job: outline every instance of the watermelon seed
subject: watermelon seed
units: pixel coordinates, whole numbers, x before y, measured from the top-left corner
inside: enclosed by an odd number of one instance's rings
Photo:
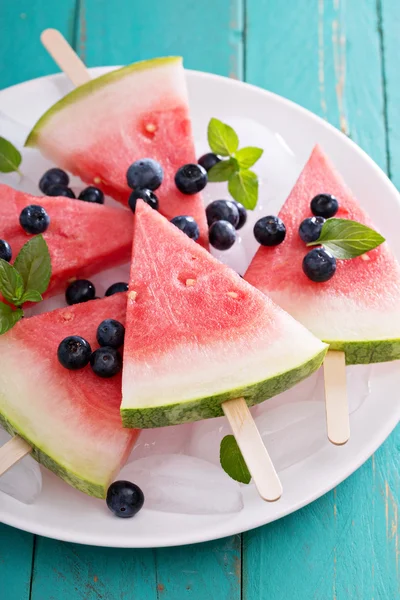
[[[145,125],[145,130],[150,133],[154,133],[156,130],[156,125],[152,123],[149,123]]]
[[[93,182],[96,184],[100,184],[102,180],[101,179],[100,177],[96,176],[95,178],[94,176]]]
[[[186,282],[186,286],[189,287],[194,286],[196,284],[196,280],[194,279],[187,279]]]
[[[367,254],[363,254],[360,256],[362,260],[367,261],[371,260],[370,259],[370,258]]]
[[[129,292],[128,296],[130,300],[136,300],[137,294],[137,292],[136,291],[133,291]]]
[[[237,298],[240,296],[235,292],[227,292],[227,295],[231,297],[236,299]]]

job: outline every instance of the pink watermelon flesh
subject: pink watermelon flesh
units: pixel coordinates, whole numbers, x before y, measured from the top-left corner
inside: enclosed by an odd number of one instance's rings
[[[110,483],[125,461],[137,436],[137,432],[123,429],[119,409],[121,401],[121,375],[105,380],[94,374],[89,365],[78,371],[70,371],[61,366],[57,358],[57,348],[62,339],[70,335],[80,335],[89,341],[93,350],[97,348],[96,335],[97,326],[106,318],[113,318],[125,323],[126,294],[117,294],[111,297],[73,306],[19,321],[12,329],[0,338],[0,422],[13,434],[19,434],[33,446],[33,457],[76,488],[90,495],[104,497]]]
[[[156,427],[223,415],[221,405],[224,400],[244,396],[249,405],[262,401],[290,387],[320,366],[327,347],[257,290],[245,282],[232,270],[218,261],[155,211],[140,201],[136,209],[130,287],[128,297],[124,359],[122,417],[125,426]]]
[[[5,239],[11,246],[14,260],[24,244],[32,237],[23,230],[19,222],[19,216],[24,207],[33,204],[43,206],[50,217],[50,226],[43,235],[48,245],[52,263],[52,276],[46,296],[50,296],[65,289],[68,283],[72,279],[89,277],[103,270],[126,263],[130,260],[133,230],[133,220],[131,211],[60,197],[35,197],[15,190],[5,185],[0,185],[0,239]]]
[[[245,276],[246,280],[269,296],[321,339],[330,344],[331,349],[345,350],[347,363],[363,363],[378,362],[400,358],[400,267],[386,243],[371,251],[366,255],[350,260],[338,260],[336,275],[326,283],[315,283],[308,279],[302,271],[302,260],[308,250],[299,237],[298,229],[302,220],[311,216],[310,201],[319,193],[333,194],[338,200],[340,208],[335,217],[354,220],[374,228],[373,224],[320,147],[316,146],[279,215],[285,224],[287,232],[284,242],[277,247],[260,247]]]
[[[147,157],[157,160],[164,168],[164,179],[160,188],[155,192],[159,200],[159,211],[169,219],[179,215],[192,215],[200,227],[201,235],[199,241],[203,246],[208,247],[208,232],[203,203],[200,195],[184,195],[176,188],[174,177],[178,168],[187,163],[196,163],[185,79],[181,58],[156,59],[134,64],[96,79],[74,91],[50,109],[36,125],[26,144],[36,146],[48,157],[58,165],[73,173],[89,184],[98,186],[107,194],[126,205],[131,191],[127,185],[126,176],[127,168],[136,160]]]

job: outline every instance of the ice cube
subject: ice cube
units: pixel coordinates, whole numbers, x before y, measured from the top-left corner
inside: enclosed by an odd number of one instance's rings
[[[41,492],[42,484],[42,477],[39,465],[32,457],[26,456],[7,471],[7,472],[0,476],[0,491],[13,497],[23,503],[28,504],[33,504]],[[0,448],[12,438],[4,429],[0,427]]]
[[[234,513],[240,511],[243,507],[243,501],[239,484],[230,478],[221,468],[198,458],[176,454],[152,455],[132,462],[124,467],[118,476],[119,480],[128,480],[137,484],[143,491],[145,498],[145,509],[174,513],[197,514],[213,514]]]
[[[203,459],[214,464],[219,465],[220,447],[221,440],[227,435],[233,433],[225,416],[220,418],[208,419],[194,423],[192,433],[187,445],[186,451],[189,455]]]
[[[289,467],[302,461],[316,452],[324,445],[328,443],[326,431],[325,406],[323,401],[300,401],[269,408],[254,419],[277,471],[281,472]]]
[[[187,424],[144,430],[141,432],[128,460],[130,462],[152,455],[177,454],[183,452],[190,438],[193,424],[189,423]]]

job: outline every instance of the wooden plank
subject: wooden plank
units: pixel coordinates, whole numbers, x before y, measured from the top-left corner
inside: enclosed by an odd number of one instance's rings
[[[386,150],[380,45],[375,0],[365,0],[362,10],[353,2],[318,0],[314,2],[302,2],[300,11],[297,0],[288,0],[281,6],[268,0],[248,0],[247,17],[246,80],[295,101],[339,127],[364,149],[381,167],[386,168]]]
[[[201,2],[176,0],[161,1],[153,0],[132,3],[125,0],[82,0],[80,4],[79,31],[77,46],[81,57],[89,66],[108,64],[124,64],[161,55],[184,55],[185,67],[241,78],[242,74],[243,40],[243,0],[205,0]]]
[[[47,74],[57,72],[57,68],[41,44],[39,37],[42,30],[49,27],[60,29],[70,42],[74,42],[74,29],[76,14],[76,0],[64,0],[52,3],[47,0],[20,0],[11,2],[0,2],[0,20],[2,32],[2,41],[0,47],[0,89],[26,80]]]
[[[70,544],[38,537],[36,548],[35,562],[32,581],[31,600],[117,600],[135,598],[142,600],[157,600],[158,596],[153,550],[130,550],[110,549]]]
[[[273,524],[243,536],[243,599],[260,600],[267,597],[303,600],[390,598],[399,598],[398,506],[399,494],[399,447],[400,431],[399,427],[375,457],[338,488],[299,512]],[[348,134],[386,170],[388,163],[384,113],[385,109],[379,26],[379,14],[375,0],[364,1],[362,11],[357,4],[340,0],[303,3],[300,10],[296,0],[289,0],[281,7],[266,0],[248,0],[246,64],[245,68],[248,80],[292,99],[327,119]],[[385,18],[393,24],[391,54],[394,72],[397,49],[393,13]],[[385,7],[396,4],[395,0],[382,0]],[[282,576],[288,568],[291,577]],[[394,84],[398,99],[398,82]]]
[[[400,118],[399,114],[400,98],[400,75],[398,65],[398,41],[400,29],[400,3],[396,0],[378,0],[379,18],[379,29],[381,40],[383,67],[383,78],[385,86],[385,92],[387,101],[385,114],[387,127],[388,139],[387,147],[389,164],[389,174],[395,185],[400,189]]]
[[[7,526],[0,524],[0,598],[3,600],[30,600],[30,593],[31,571],[34,543],[34,536]]]
[[[356,600],[399,598],[398,561],[398,506],[400,490],[398,473],[400,465],[398,449],[400,434],[400,427],[376,454],[373,460],[368,461],[360,470],[336,489],[302,510],[264,528],[248,533],[244,538],[243,575],[243,600],[263,600],[267,598],[295,598],[301,600],[351,599]],[[283,578],[284,564],[290,576]]]
[[[187,546],[168,549],[160,549],[156,551],[157,577],[157,585],[160,600],[182,600],[186,598],[193,600],[239,600],[241,596],[241,536],[232,536],[226,539],[193,546]]]

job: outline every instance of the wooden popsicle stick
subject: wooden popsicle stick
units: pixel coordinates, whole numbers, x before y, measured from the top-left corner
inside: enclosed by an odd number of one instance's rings
[[[20,460],[32,451],[31,446],[24,440],[18,436],[16,436],[11,439],[4,445],[0,449],[0,476],[4,474],[9,469]]]
[[[240,398],[227,401],[222,404],[223,411],[229,422],[236,440],[261,498],[269,502],[273,502],[277,500],[281,497],[283,491],[281,483],[265,446],[244,398]]]
[[[343,445],[349,440],[350,434],[349,412],[348,405],[346,380],[345,353],[340,351],[333,351],[329,350],[325,358],[324,364],[325,399],[326,409],[327,431],[329,440],[336,445]]]
[[[91,79],[88,71],[82,61],[74,51],[62,34],[57,29],[47,29],[42,32],[41,37],[42,43],[54,60],[71,81],[77,87],[86,83]]]

